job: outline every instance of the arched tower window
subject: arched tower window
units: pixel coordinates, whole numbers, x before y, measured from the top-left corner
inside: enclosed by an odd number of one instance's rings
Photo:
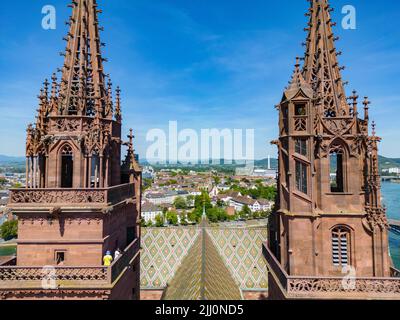
[[[90,185],[92,188],[96,188],[99,186],[100,174],[100,159],[98,151],[97,150],[92,154],[91,161],[91,166],[90,181]]]
[[[344,155],[345,155],[343,147],[340,145],[335,145],[331,147],[330,156],[330,184],[331,192],[338,193],[342,193],[345,191],[344,188]]]
[[[332,230],[332,261],[334,266],[342,267],[346,266],[350,264],[350,232],[348,228],[342,227],[337,227]]]
[[[61,153],[61,187],[64,188],[72,188],[73,186],[73,153],[72,149],[70,145],[65,145],[62,150]]]

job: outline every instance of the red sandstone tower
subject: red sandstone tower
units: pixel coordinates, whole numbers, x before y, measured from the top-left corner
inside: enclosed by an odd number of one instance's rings
[[[277,211],[271,217],[269,246],[264,249],[269,268],[269,290],[271,299],[313,298],[400,298],[400,280],[395,278],[390,278],[394,271],[391,267],[388,245],[388,228],[385,211],[381,204],[380,179],[378,168],[378,143],[380,139],[375,134],[374,123],[372,135],[369,134],[369,101],[365,97],[363,119],[361,119],[356,91],[348,99],[345,94],[344,83],[337,57],[341,54],[335,47],[336,38],[332,31],[333,22],[329,13],[333,10],[325,0],[310,0],[309,19],[306,51],[302,68],[298,59],[290,85],[285,91],[281,103],[276,107],[279,111],[279,139],[275,143],[279,150],[279,165]]]
[[[97,15],[99,11],[95,0],[72,1],[72,15],[69,22],[70,28],[66,38],[67,44],[60,83],[54,74],[51,85],[46,81],[39,97],[40,101],[36,126],[28,125],[26,146],[27,188],[11,191],[9,209],[18,216],[19,228],[17,259],[0,268],[0,299],[139,299],[140,224],[141,170],[134,157],[132,129],[127,144],[121,140],[121,106],[120,91],[117,87],[115,103],[113,99],[111,81],[104,73]],[[106,251],[114,252],[118,248],[122,249],[122,255],[109,267],[102,266],[102,259]],[[128,153],[121,167],[121,144],[128,146]]]

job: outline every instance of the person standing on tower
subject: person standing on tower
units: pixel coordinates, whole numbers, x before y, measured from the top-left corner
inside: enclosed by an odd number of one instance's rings
[[[110,251],[107,251],[105,256],[103,258],[103,262],[104,266],[111,266],[111,264],[113,260],[113,258]]]

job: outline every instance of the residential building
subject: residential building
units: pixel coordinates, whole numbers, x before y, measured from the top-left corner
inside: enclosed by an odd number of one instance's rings
[[[146,203],[142,204],[141,212],[142,220],[143,218],[147,224],[150,220],[153,223],[157,222],[156,221],[156,217],[163,214],[162,208],[154,204],[149,202],[144,202]]]

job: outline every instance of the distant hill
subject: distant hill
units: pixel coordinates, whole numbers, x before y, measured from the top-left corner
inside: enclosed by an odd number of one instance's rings
[[[25,161],[25,157],[16,157],[12,156],[0,155],[0,163],[3,164],[20,163],[24,163]]]
[[[19,165],[25,165],[25,157],[18,157],[12,156],[0,155],[0,165],[6,166],[18,164]],[[385,169],[396,167],[400,167],[400,158],[390,158],[379,156],[379,162],[380,170]],[[255,160],[254,164],[257,167],[267,168],[268,164],[268,159],[262,159],[260,160]],[[224,164],[224,160],[222,158],[220,161],[220,166],[234,167],[238,167],[243,166],[243,163],[238,162],[234,162],[230,165]],[[271,158],[271,168],[276,169],[278,166],[278,160],[274,158]],[[145,158],[140,160],[141,165],[149,165],[149,163]],[[202,167],[213,166],[210,162],[210,165],[196,165],[193,167]],[[182,166],[178,164],[177,167]]]
[[[260,160],[256,160],[255,162],[255,166],[260,167],[267,168],[268,164],[268,159],[264,159]],[[278,167],[278,160],[273,158],[271,158],[270,161],[271,162],[270,164],[272,169],[277,169]]]
[[[379,162],[380,170],[385,169],[396,167],[400,167],[400,158],[388,158],[381,156],[379,156]]]

